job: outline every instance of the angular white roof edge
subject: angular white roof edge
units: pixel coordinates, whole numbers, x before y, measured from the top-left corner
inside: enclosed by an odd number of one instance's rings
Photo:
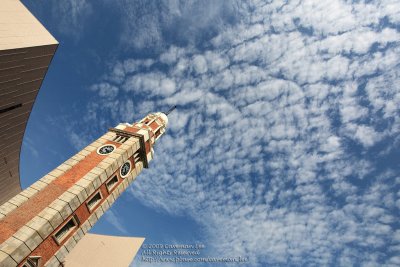
[[[89,267],[94,266],[98,267],[121,266],[129,266],[140,248],[145,239],[140,237],[129,237],[113,236],[93,234],[88,233],[79,241],[73,250],[69,253],[65,259],[65,267]]]
[[[21,48],[26,48],[47,45],[54,45],[59,43],[46,29],[38,20],[24,5],[24,4],[17,0],[0,0],[0,30],[1,34],[0,43],[0,50],[16,49]]]

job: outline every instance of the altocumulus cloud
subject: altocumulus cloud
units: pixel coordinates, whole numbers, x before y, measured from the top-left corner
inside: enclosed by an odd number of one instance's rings
[[[162,110],[179,103],[179,109],[171,115],[169,133],[157,144],[155,159],[151,167],[131,186],[131,193],[148,205],[171,213],[191,216],[205,227],[210,244],[219,244],[214,248],[223,255],[248,255],[252,265],[363,266],[400,266],[400,230],[399,225],[400,201],[400,172],[398,162],[400,123],[400,43],[400,4],[396,1],[298,1],[239,2],[234,5],[237,23],[217,28],[218,32],[201,47],[194,45],[168,47],[157,56],[146,59],[124,59],[116,62],[104,79],[91,88],[96,93],[85,117],[94,127],[86,134],[94,136],[111,121],[132,120],[131,112],[143,114],[153,110]],[[149,35],[157,33],[161,30],[152,24]],[[141,30],[138,41],[151,37]],[[157,34],[157,42],[165,40]],[[164,16],[176,14],[167,11]]]

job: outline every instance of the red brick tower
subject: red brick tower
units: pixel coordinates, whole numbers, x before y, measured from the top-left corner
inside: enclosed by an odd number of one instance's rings
[[[0,266],[60,266],[66,256],[77,243],[136,177],[143,168],[147,168],[149,162],[153,157],[153,146],[165,131],[168,122],[167,113],[158,112],[147,116],[138,123],[130,124],[126,123],[110,129],[107,133],[26,189],[0,206]]]

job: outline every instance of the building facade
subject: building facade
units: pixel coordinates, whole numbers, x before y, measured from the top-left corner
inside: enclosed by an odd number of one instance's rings
[[[37,94],[58,45],[58,43],[54,38],[26,8],[19,0],[0,0],[0,7],[0,126],[0,144],[2,148],[0,151],[0,205],[21,191],[19,172],[19,156],[26,125]]]

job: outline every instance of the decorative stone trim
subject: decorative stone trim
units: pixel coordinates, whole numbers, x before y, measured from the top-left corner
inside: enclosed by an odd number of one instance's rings
[[[0,206],[0,219],[4,218],[5,216],[20,206],[42,189],[48,185],[42,181],[39,180],[31,186],[21,192],[12,198],[8,201],[4,203]]]
[[[88,172],[100,178],[101,183],[103,183],[108,177],[106,173],[103,169],[99,167],[96,167],[89,171],[91,172]]]
[[[69,159],[71,159],[79,162],[80,161],[84,159],[85,157],[81,155],[78,154],[80,153],[76,154]]]
[[[67,240],[69,241],[66,241],[64,245],[68,251],[70,253],[76,245],[77,244],[76,240],[72,237]]]
[[[59,199],[56,199],[56,200],[52,202],[49,206],[49,207],[58,211],[64,220],[65,220],[72,214],[72,210],[69,204],[66,202]]]
[[[39,180],[47,184],[49,184],[57,178],[57,176],[53,176],[53,175],[48,174],[44,176],[40,179]]]
[[[69,165],[65,163],[62,164],[56,168],[56,170],[60,170],[63,174],[64,173],[71,169],[72,167]]]
[[[6,266],[13,267],[17,266],[17,262],[16,262],[6,253],[2,251],[0,251],[0,266]]]
[[[88,229],[92,228],[97,221],[98,220],[96,214],[92,214],[88,219],[89,225],[90,223],[90,228]]]
[[[106,158],[98,165],[100,168],[103,162],[104,164],[103,166],[109,165],[111,169],[111,173],[114,173],[118,168],[117,162],[112,158],[106,157],[108,158]]]
[[[74,233],[73,237],[77,243],[78,242],[83,238],[85,234],[83,232],[81,228],[78,228],[76,232]]]
[[[7,202],[3,203],[0,207],[0,213],[4,215],[6,215],[11,212],[17,208],[17,206],[9,202]]]
[[[50,260],[47,261],[44,266],[47,267],[58,267],[60,266],[60,262],[58,260],[54,255],[51,259],[50,257]]]
[[[91,226],[88,220],[86,221],[82,224],[80,228],[85,235],[89,230],[90,230]]]
[[[103,210],[101,205],[99,206],[98,206],[94,213],[97,217],[97,219],[100,219],[103,214],[104,214],[104,210]]]
[[[62,175],[66,172],[60,169],[57,168],[48,173],[50,175],[57,177]]]
[[[52,231],[54,230],[50,223],[45,219],[42,218],[38,216],[36,216],[25,225],[37,231],[41,238],[44,239],[48,236],[49,236]]]
[[[69,159],[63,163],[67,165],[68,165],[72,167],[78,163],[80,161],[73,158],[71,158]]]
[[[113,159],[116,162],[117,166],[121,166],[124,161],[123,162],[122,155],[120,154],[115,153],[110,155],[109,154],[109,158]]]
[[[125,162],[128,158],[128,154],[126,150],[124,149],[118,148],[115,152],[116,154],[120,154],[122,156],[122,160]]]
[[[101,207],[105,213],[110,207],[110,204],[108,200],[109,198],[108,196],[107,198],[101,205]]]
[[[63,262],[65,258],[68,254],[68,250],[64,247],[66,246],[61,246],[59,250],[55,253],[55,256],[59,262]]]
[[[96,148],[102,145],[104,143],[102,142],[101,141],[97,139],[97,140],[91,143],[88,147],[90,147],[91,150],[91,147],[95,147]]]
[[[129,184],[129,182],[126,178],[121,184],[123,189],[123,191],[124,193]]]
[[[68,203],[72,211],[75,211],[80,205],[81,204],[78,197],[74,194],[71,193],[67,191],[57,198]]]
[[[48,221],[54,229],[58,227],[63,221],[63,219],[60,213],[56,210],[49,207],[48,207],[38,214],[38,216]]]
[[[47,185],[47,184],[39,180],[40,181],[38,181],[31,185],[31,187],[39,191],[46,187]]]
[[[90,172],[88,173],[81,179],[85,179],[92,182],[92,183],[96,190],[97,189],[98,189],[102,183],[102,182],[99,175],[97,175],[93,173]]]
[[[110,205],[111,207],[112,205],[115,201],[114,195],[111,193],[107,198],[108,201]]]
[[[85,179],[81,179],[75,184],[79,186],[80,186],[86,190],[87,195],[91,195],[95,190],[94,186],[93,186],[92,182]]]
[[[15,262],[21,262],[25,257],[29,255],[31,251],[30,250],[25,244],[25,243],[20,240],[19,240],[14,237],[10,237],[4,242],[0,245],[0,250],[5,253],[9,255]]]
[[[86,150],[82,150],[77,154],[83,157],[84,158],[92,152],[87,150]]]
[[[88,196],[85,189],[80,186],[74,185],[72,187],[68,189],[68,193],[69,192],[76,195],[79,199],[80,203],[81,203],[85,202]]]
[[[19,194],[15,196],[8,201],[9,202],[12,204],[16,205],[17,207],[21,206],[24,202],[28,200],[28,198]]]
[[[37,192],[39,192],[38,190],[31,187],[29,187],[27,188],[18,194],[22,194],[21,195],[26,197],[29,198],[33,197]]]
[[[84,150],[86,150],[90,152],[94,151],[98,148],[97,147],[101,145],[101,143],[96,141],[84,148]]]
[[[33,229],[29,227],[25,226],[23,226],[13,235],[15,238],[25,243],[25,244],[32,252],[43,240],[37,232]]]

